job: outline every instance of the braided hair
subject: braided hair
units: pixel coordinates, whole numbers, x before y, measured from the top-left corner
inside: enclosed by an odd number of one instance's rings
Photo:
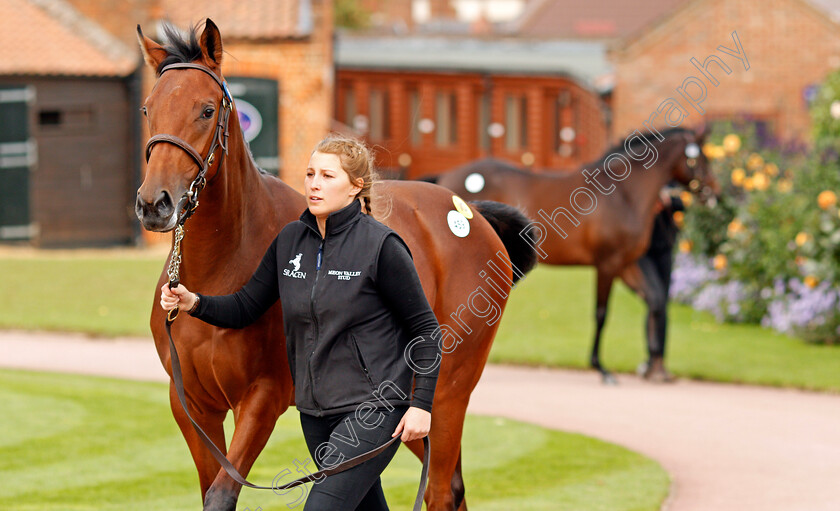
[[[343,170],[348,174],[351,182],[355,184],[358,178],[362,178],[364,183],[360,192],[356,195],[356,199],[363,199],[365,213],[371,214],[371,188],[377,177],[375,172],[372,152],[362,141],[341,135],[333,133],[318,143],[313,151],[330,154],[334,154],[338,156]]]

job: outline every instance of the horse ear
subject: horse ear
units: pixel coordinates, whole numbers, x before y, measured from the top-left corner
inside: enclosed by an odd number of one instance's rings
[[[222,45],[221,36],[218,28],[212,20],[207,18],[204,30],[200,38],[200,44],[204,58],[211,67],[217,67],[221,65],[222,55]]]
[[[710,129],[708,123],[703,123],[694,128],[694,130],[697,140],[701,142],[705,140],[709,133]]]
[[[153,69],[157,71],[159,64],[166,58],[167,54],[166,50],[160,45],[143,35],[140,25],[138,23],[137,28],[137,34],[138,40],[145,62]]]

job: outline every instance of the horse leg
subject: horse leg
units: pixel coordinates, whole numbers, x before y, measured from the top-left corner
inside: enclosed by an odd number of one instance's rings
[[[452,477],[452,483],[451,483],[453,494],[455,497],[455,503],[457,511],[467,511],[467,507],[465,499],[465,487],[462,474],[461,463],[461,452],[459,449],[458,457],[455,470]]]
[[[607,314],[607,307],[614,277],[614,273],[608,272],[598,268],[597,273],[596,325],[596,329],[593,344],[590,362],[591,366],[601,373],[603,383],[611,385],[617,384],[615,377],[601,365],[600,358],[600,341]]]
[[[664,369],[664,356],[665,329],[667,317],[667,293],[660,275],[656,270],[655,264],[649,257],[645,256],[624,270],[620,277],[630,288],[645,300],[648,310],[644,325],[645,335],[649,358],[638,367],[637,373],[645,378],[660,381],[668,381],[672,378]]]
[[[664,355],[667,318],[667,288],[653,258],[649,257],[642,257],[635,265],[641,278],[643,289],[643,296],[648,307],[648,313],[645,328],[649,358],[642,376],[652,381],[663,382],[669,381],[673,378],[664,368]]]
[[[170,406],[174,417],[186,441],[198,473],[201,491],[202,502],[204,502],[209,488],[221,467],[207,449],[184,411],[174,388],[174,384],[170,383]],[[201,413],[191,409],[191,415],[219,449],[225,453],[225,438],[223,424],[226,412]]]
[[[467,402],[453,402],[453,399],[438,399],[438,394],[442,392],[439,384],[443,382],[439,377],[433,409],[430,436],[431,447],[429,477],[425,498],[428,511],[445,511],[466,510],[465,491],[460,467],[461,451],[460,443],[467,406]],[[407,442],[406,445],[421,461],[423,456],[423,445],[421,440]]]
[[[227,458],[245,478],[256,459],[265,446],[273,430],[278,417],[287,407],[289,399],[281,400],[282,393],[277,385],[261,380],[254,383],[234,411],[235,427],[227,454]],[[212,484],[205,497],[204,511],[235,511],[236,505],[241,488],[223,469],[218,469]]]

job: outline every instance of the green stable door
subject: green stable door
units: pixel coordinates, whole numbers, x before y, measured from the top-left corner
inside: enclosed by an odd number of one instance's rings
[[[29,106],[34,100],[34,88],[17,86],[13,87],[0,85],[0,241],[25,240],[33,236],[30,217],[30,183],[29,174],[37,160],[37,151],[34,141],[29,138],[28,118]]]

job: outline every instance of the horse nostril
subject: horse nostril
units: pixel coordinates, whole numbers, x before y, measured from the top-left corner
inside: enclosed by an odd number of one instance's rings
[[[156,203],[156,207],[158,210],[171,209],[173,208],[173,203],[170,194],[166,191],[162,191],[162,197],[158,199]]]

